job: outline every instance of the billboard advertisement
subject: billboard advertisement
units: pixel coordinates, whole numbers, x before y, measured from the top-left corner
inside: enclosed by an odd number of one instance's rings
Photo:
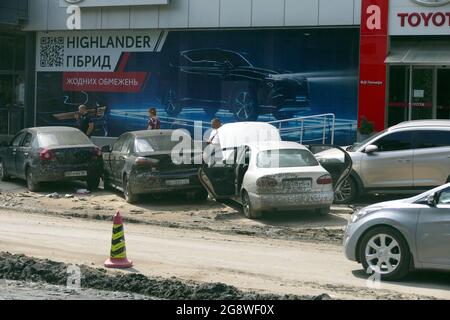
[[[187,31],[141,30],[137,31],[94,31],[40,32],[37,38],[37,94],[36,125],[75,125],[75,113],[80,104],[86,104],[95,122],[95,135],[108,136],[117,136],[127,131],[146,129],[149,109],[153,107],[157,109],[163,128],[180,128],[193,129],[194,123],[203,122],[206,129],[211,118],[218,117],[225,123],[239,121],[275,121],[333,112],[336,117],[336,141],[343,144],[354,141],[357,118],[359,29],[344,29],[284,29]],[[298,122],[286,121],[285,126],[298,126]]]

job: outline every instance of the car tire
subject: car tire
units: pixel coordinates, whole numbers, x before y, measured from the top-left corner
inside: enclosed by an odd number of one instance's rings
[[[239,89],[235,90],[230,103],[235,119],[239,121],[253,121],[257,120],[258,116],[257,99],[256,95],[252,89],[248,87],[246,87]]]
[[[342,186],[338,192],[335,192],[334,203],[337,204],[348,204],[352,202],[355,199],[358,194],[358,188],[354,178],[350,177],[346,180],[345,180]]]
[[[242,202],[243,212],[246,218],[247,217],[249,219],[260,219],[262,216],[262,212],[254,209],[249,196],[247,192],[243,190],[242,195]]]
[[[137,195],[136,195],[131,191],[129,183],[129,179],[128,179],[127,175],[124,175],[123,180],[123,192],[126,202],[131,204],[136,203],[138,199]]]
[[[381,280],[399,280],[408,275],[411,258],[409,247],[406,241],[399,231],[389,227],[380,226],[369,231],[362,236],[359,248],[359,260],[368,274],[379,273]]]
[[[26,181],[28,190],[32,192],[36,192],[39,191],[40,187],[40,184],[36,181],[35,180],[31,169],[27,167],[26,172]]]
[[[4,166],[4,164],[2,160],[0,160],[0,180],[3,181],[8,181],[10,177],[8,175]]]
[[[325,207],[327,208],[321,208],[315,209],[315,213],[319,215],[326,215],[330,214],[330,212],[331,208],[329,207]]]
[[[178,97],[178,95],[175,89],[169,88],[166,92],[163,103],[166,112],[170,117],[178,116],[182,109],[179,104]]]
[[[207,200],[208,198],[208,192],[204,189],[200,189],[202,190],[199,190],[195,193],[194,198],[195,201],[202,201],[202,202]]]
[[[94,190],[98,189],[100,182],[100,176],[94,176],[87,178],[86,183],[88,187],[88,189],[93,190]]]

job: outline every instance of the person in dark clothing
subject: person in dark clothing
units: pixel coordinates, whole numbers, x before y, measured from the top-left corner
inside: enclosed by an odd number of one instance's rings
[[[161,124],[159,119],[157,116],[157,112],[155,108],[151,108],[147,111],[149,112],[149,117],[147,129],[150,130],[157,130],[161,129]]]
[[[79,105],[79,110],[76,114],[76,118],[78,126],[79,129],[89,137],[91,137],[92,134],[94,130],[94,125],[93,121],[89,115],[87,111],[87,107],[84,105]]]

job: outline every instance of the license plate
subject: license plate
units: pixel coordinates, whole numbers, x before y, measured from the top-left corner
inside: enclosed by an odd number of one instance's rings
[[[189,179],[179,179],[175,180],[166,180],[166,185],[170,186],[174,186],[187,185],[190,183]]]
[[[303,191],[310,191],[312,187],[312,181],[309,179],[290,179],[286,180],[283,180],[283,186],[286,188],[294,190]]]
[[[82,177],[87,176],[87,171],[68,171],[70,172],[65,172],[65,177]]]

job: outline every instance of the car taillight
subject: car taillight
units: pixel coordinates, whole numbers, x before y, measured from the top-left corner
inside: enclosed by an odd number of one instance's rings
[[[325,185],[332,184],[332,179],[331,175],[327,174],[322,176],[317,179],[317,184],[321,185]]]
[[[142,157],[137,157],[135,161],[135,165],[140,166],[152,167],[156,167],[159,162],[157,159],[148,158]]]
[[[257,180],[256,184],[258,188],[272,188],[276,186],[277,186],[278,182],[276,179],[269,177],[262,177]]]
[[[45,149],[40,152],[40,160],[53,160],[55,157],[55,155],[51,150]]]
[[[102,153],[100,148],[96,147],[93,152],[93,157],[94,159],[102,157]]]

